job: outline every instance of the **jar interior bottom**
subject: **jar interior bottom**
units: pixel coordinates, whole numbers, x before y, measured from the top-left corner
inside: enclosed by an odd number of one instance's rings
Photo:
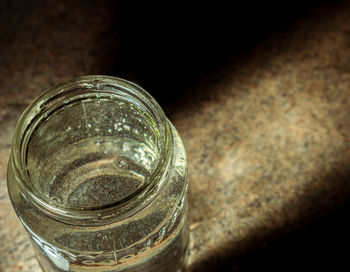
[[[99,97],[81,97],[65,101],[64,105],[44,114],[31,136],[28,143],[26,159],[27,172],[33,187],[37,193],[45,197],[50,203],[63,205],[67,207],[85,209],[98,208],[124,201],[148,184],[160,160],[159,133],[154,121],[146,110],[124,98],[99,95]]]

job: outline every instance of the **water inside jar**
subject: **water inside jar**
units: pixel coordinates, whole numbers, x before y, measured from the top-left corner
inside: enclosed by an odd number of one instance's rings
[[[147,185],[160,160],[159,139],[159,134],[153,120],[145,109],[125,99],[98,95],[98,97],[86,97],[65,102],[65,105],[54,110],[45,116],[32,134],[28,144],[26,161],[28,173],[33,186],[37,192],[43,195],[54,204],[59,204],[75,208],[88,209],[111,205],[128,199],[144,186]]]

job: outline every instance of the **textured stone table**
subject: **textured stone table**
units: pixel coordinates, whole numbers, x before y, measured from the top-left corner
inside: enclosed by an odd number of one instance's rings
[[[348,241],[348,225],[345,220],[349,205],[350,134],[350,3],[325,4],[311,8],[298,19],[286,23],[281,30],[265,35],[263,41],[253,41],[244,53],[225,55],[232,44],[226,45],[215,63],[215,54],[208,55],[210,69],[200,69],[201,54],[182,66],[177,59],[186,49],[176,53],[176,47],[169,47],[171,52],[167,52],[166,43],[154,48],[147,45],[147,35],[142,33],[145,27],[129,21],[119,10],[125,11],[129,8],[106,1],[64,3],[19,1],[15,3],[2,1],[0,5],[0,30],[0,177],[0,272],[40,271],[28,239],[10,204],[6,184],[6,171],[12,135],[19,115],[35,96],[55,83],[83,74],[106,74],[124,77],[136,81],[156,96],[182,136],[188,153],[190,186],[190,216],[191,240],[189,254],[190,271],[255,271],[262,268],[271,271],[295,270],[301,267],[314,268],[328,267],[335,271],[345,262],[346,254],[338,247]],[[124,32],[136,31],[143,39],[138,47],[136,38]],[[197,51],[195,44],[186,57]],[[152,27],[156,22],[146,23],[146,27]],[[221,47],[217,45],[214,49],[219,51]],[[210,49],[206,46],[200,53]],[[172,41],[168,34],[166,41]],[[155,57],[156,52],[163,55]]]

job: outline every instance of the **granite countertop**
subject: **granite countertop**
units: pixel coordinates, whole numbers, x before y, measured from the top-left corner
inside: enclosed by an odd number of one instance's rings
[[[138,82],[156,97],[182,136],[188,154],[190,191],[189,202],[190,234],[189,271],[255,271],[260,268],[275,271],[295,270],[300,267],[315,268],[329,266],[334,271],[345,263],[346,253],[338,247],[347,241],[348,224],[345,220],[349,197],[350,140],[350,3],[314,5],[299,16],[284,22],[283,27],[256,40],[251,39],[245,50],[230,43],[216,56],[208,55],[210,69],[200,67],[205,63],[200,54],[194,56],[194,61],[182,65],[176,60],[186,50],[182,46],[179,52],[165,44],[172,39],[165,34],[165,43],[155,49],[147,44],[147,35],[142,33],[145,27],[153,27],[156,21],[141,26],[119,12],[129,8],[110,1],[53,2],[1,1],[0,9],[0,140],[0,272],[40,271],[28,239],[10,204],[6,184],[6,171],[12,137],[17,118],[34,97],[57,82],[85,74],[105,74],[123,77]],[[127,31],[138,31],[143,41],[127,35]],[[231,45],[241,53],[229,54]],[[177,62],[175,67],[163,66],[170,61]],[[154,58],[160,47],[162,57]],[[191,37],[192,30],[185,33],[187,38]],[[155,64],[148,70],[149,63],[154,60]],[[210,47],[199,49],[201,54]],[[220,51],[221,45],[213,48]]]

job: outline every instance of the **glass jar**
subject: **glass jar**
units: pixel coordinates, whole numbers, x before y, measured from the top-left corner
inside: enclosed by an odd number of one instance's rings
[[[182,271],[188,239],[187,208],[187,167],[184,146],[175,128],[165,116],[157,102],[142,88],[130,82],[118,78],[103,76],[85,76],[56,85],[38,97],[23,113],[16,127],[8,169],[8,189],[12,204],[20,220],[26,229],[33,244],[40,264],[44,271],[158,271]]]

